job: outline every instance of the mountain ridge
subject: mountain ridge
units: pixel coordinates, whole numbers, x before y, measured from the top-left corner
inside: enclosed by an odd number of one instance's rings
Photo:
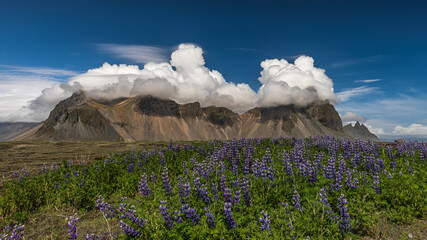
[[[84,93],[80,92],[75,94],[57,104],[39,129],[18,140],[51,140],[55,141],[72,140],[143,141],[195,140],[228,139],[246,137],[279,137],[283,136],[296,137],[305,137],[321,135],[332,135],[338,137],[352,138],[343,131],[341,118],[332,105],[326,102],[320,102],[304,107],[292,105],[286,105],[267,107],[257,107],[240,114],[234,112],[225,107],[207,106],[202,108],[198,102],[179,104],[172,100],[158,98],[151,96],[139,96],[127,98],[120,98],[111,100],[87,98]]]
[[[372,134],[369,130],[363,123],[361,125],[358,120],[353,127],[352,124],[348,124],[343,127],[343,131],[350,136],[357,139],[368,141],[379,142],[380,140],[376,135]]]

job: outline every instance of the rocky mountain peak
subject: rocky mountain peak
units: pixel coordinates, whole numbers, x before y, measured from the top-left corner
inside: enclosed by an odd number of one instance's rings
[[[362,125],[358,120],[353,127],[352,124],[349,124],[343,127],[344,132],[354,138],[363,140],[368,141],[379,141],[379,138],[370,132],[368,128],[362,123]]]

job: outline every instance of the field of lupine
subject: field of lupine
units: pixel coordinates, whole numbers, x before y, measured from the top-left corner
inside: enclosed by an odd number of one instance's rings
[[[392,224],[409,224],[415,219],[427,219],[427,170],[426,166],[427,144],[416,142],[402,143],[398,145],[382,146],[371,143],[326,137],[317,137],[305,139],[286,138],[272,139],[245,139],[225,141],[213,141],[181,146],[171,142],[169,146],[148,151],[144,150],[116,154],[90,164],[78,165],[70,161],[43,167],[37,177],[28,177],[25,170],[15,173],[15,179],[7,183],[0,196],[1,231],[0,239],[25,239],[27,217],[45,206],[68,207],[76,210],[74,215],[68,217],[68,232],[63,234],[70,239],[281,239],[341,239],[349,237],[355,238],[368,235],[380,218]],[[94,209],[102,213],[108,230],[104,233],[82,232],[78,216]],[[120,227],[116,232],[109,227],[114,223]]]

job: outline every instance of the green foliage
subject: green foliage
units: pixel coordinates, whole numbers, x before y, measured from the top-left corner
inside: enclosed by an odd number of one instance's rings
[[[357,142],[351,143],[357,151],[351,152],[345,142],[331,139],[329,144],[339,143],[337,151],[332,154],[331,150],[312,139],[301,140],[289,139],[273,139],[234,141],[244,146],[238,147],[219,141],[199,143],[184,150],[183,146],[150,151],[122,153],[85,165],[74,165],[64,161],[57,170],[50,170],[35,177],[11,180],[5,187],[5,191],[0,197],[0,213],[3,218],[0,227],[10,224],[25,223],[31,213],[38,211],[43,206],[76,208],[81,212],[89,211],[95,208],[98,197],[102,195],[117,211],[124,202],[129,206],[135,206],[136,215],[145,220],[144,227],[138,227],[127,218],[122,221],[140,231],[140,237],[146,239],[248,239],[290,239],[294,237],[303,239],[309,236],[313,239],[341,239],[347,236],[357,237],[369,234],[378,221],[379,216],[386,216],[391,223],[410,223],[414,218],[425,219],[427,211],[427,169],[419,148],[401,152],[395,147],[393,153],[399,155],[391,159],[385,148],[377,145]],[[241,181],[245,176],[250,180],[249,189],[251,197],[250,206],[246,206],[243,191],[239,202],[232,207],[233,218],[238,227],[230,229],[224,214],[224,193],[220,192],[216,195],[211,183],[219,184],[222,175],[226,176],[226,187],[232,189],[233,197],[241,187]],[[320,161],[321,166],[314,182],[302,174],[303,169],[298,162],[293,162],[293,177],[284,170],[284,154],[298,155],[295,149],[300,144],[303,160],[311,162],[313,168],[317,154],[324,156]],[[175,210],[180,210],[184,202],[196,209],[200,217],[200,223],[196,224],[184,216],[181,225],[175,221],[172,229],[166,225],[159,209],[162,200],[167,200],[167,208],[173,220]],[[352,178],[358,180],[357,188],[347,183],[347,172],[342,172],[342,188],[339,192],[334,186],[339,183],[324,176],[331,156],[344,159],[345,167],[351,171]],[[255,160],[261,162],[269,153],[272,162],[267,166],[274,168],[274,179],[255,176],[252,168]],[[345,194],[351,226],[350,232],[340,231],[338,201],[341,194]],[[373,188],[374,179],[367,160],[372,155],[377,154],[375,164],[379,164],[377,158],[383,158],[385,168],[379,171],[379,194]],[[200,177],[200,184],[207,187],[211,204],[207,205],[194,189],[194,179]],[[191,195],[185,200],[181,199],[178,185],[179,177],[191,184]],[[145,196],[139,194],[138,185],[142,174],[146,174],[151,195]],[[270,218],[271,231],[261,231],[259,219],[261,211],[267,211]],[[172,190],[172,196],[165,192],[162,181],[162,172],[165,165],[168,169],[168,174]],[[231,161],[223,156],[224,167],[218,162],[209,166],[212,157],[218,155],[221,149],[227,154],[234,154]],[[244,175],[244,167],[248,149],[253,147],[252,166],[248,175]],[[293,188],[299,193],[302,211],[293,207]],[[205,212],[207,206],[212,213],[216,223],[216,228],[210,228]],[[322,188],[328,189],[328,201],[330,208],[320,201],[319,194]],[[202,177],[197,170],[201,165],[212,168],[209,177]],[[236,157],[241,160],[237,168],[238,176],[233,171],[233,161],[237,161]],[[120,222],[120,214],[108,221]],[[360,154],[360,163],[355,164],[356,153]],[[338,159],[334,164],[335,172],[340,167]],[[119,239],[129,239],[123,233],[119,233]],[[150,178],[153,173],[157,180],[154,184]],[[125,196],[129,199],[123,202],[119,199]],[[396,168],[391,168],[391,162],[395,162]],[[188,163],[185,170],[183,166],[184,162]]]

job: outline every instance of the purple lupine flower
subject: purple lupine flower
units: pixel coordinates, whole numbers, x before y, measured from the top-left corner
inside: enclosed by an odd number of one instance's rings
[[[289,204],[284,202],[281,202],[281,204],[284,208],[287,214],[288,212],[289,214]]]
[[[106,202],[105,201],[103,197],[102,199],[102,195],[99,195],[96,204],[98,205],[94,206],[99,209],[102,213],[105,216],[109,218],[113,218],[115,217],[117,212],[116,212],[115,208],[111,206],[111,205]]]
[[[250,172],[250,160],[249,158],[245,158],[245,163],[243,167],[243,171],[244,175],[248,175]]]
[[[250,194],[249,183],[248,179],[243,179],[242,182],[242,189],[244,197],[245,204],[249,207],[250,207],[251,196]]]
[[[160,154],[160,160],[159,161],[162,166],[165,167],[165,157],[162,152],[158,153]]]
[[[23,239],[24,233],[24,225],[20,225],[18,224],[16,225],[12,225],[8,226],[3,230],[3,234],[0,234],[0,239],[3,240],[18,240]],[[9,235],[10,233],[10,237]]]
[[[85,239],[86,240],[95,240],[102,239],[100,237],[94,234],[86,234]]]
[[[129,173],[133,173],[135,169],[135,164],[133,163],[129,163],[127,166],[127,170]]]
[[[165,223],[171,230],[174,226],[174,224],[172,219],[170,215],[166,206],[167,205],[162,205],[167,203],[167,201],[162,201],[159,203],[163,204],[159,206],[159,208],[163,217],[165,221]]]
[[[138,185],[139,191],[140,194],[146,196],[150,195],[151,193],[151,191],[149,187],[147,182],[147,178],[146,174],[142,174],[144,175],[141,175],[141,179]]]
[[[201,187],[198,193],[199,198],[201,198],[208,207],[211,202],[211,200],[209,196],[208,190],[206,186]]]
[[[263,157],[262,156],[262,160],[263,160],[268,164],[272,164],[272,160],[270,152],[270,149],[267,149]]]
[[[41,171],[42,175],[43,174],[47,172],[46,164],[43,164]]]
[[[292,163],[290,161],[287,156],[289,155],[284,155],[283,159],[284,169],[284,170],[287,174],[287,175],[291,177],[292,180],[294,176]],[[283,152],[287,154],[285,151]]]
[[[335,177],[336,167],[336,158],[334,156],[330,156],[330,158],[328,160],[328,164],[324,173],[325,177],[332,181]]]
[[[185,182],[187,183],[184,183],[183,188],[183,198],[186,198],[191,195],[191,186],[189,182]]]
[[[60,184],[58,183],[60,182],[56,182],[54,186],[56,188],[54,189],[59,189]]]
[[[380,185],[380,179],[378,175],[379,174],[375,174],[373,177],[373,187],[376,193],[379,194],[380,194],[380,188],[379,183]]]
[[[379,168],[381,171],[385,170],[384,160],[381,158],[377,158],[377,163],[379,167]]]
[[[183,220],[181,216],[181,211],[177,210],[175,211],[174,212],[174,220],[175,220],[177,224],[179,224],[183,222]]]
[[[215,182],[212,182],[211,185],[212,192],[214,197],[213,197],[217,202],[218,204],[219,200],[219,197],[217,185]]]
[[[232,171],[235,176],[238,176],[239,172],[238,171],[238,165],[237,160],[232,160]]]
[[[324,188],[322,188],[320,194],[319,192],[320,199],[321,197],[320,202],[322,202],[325,206],[326,207],[325,212],[327,214],[331,214],[329,215],[333,223],[335,223],[337,222],[337,218],[330,206],[328,202],[327,195],[327,190]]]
[[[227,188],[225,188],[224,193],[224,202],[232,204],[232,194],[231,189]]]
[[[294,208],[298,209],[299,210],[303,210],[305,209],[301,208],[300,200],[300,196],[298,192],[297,192],[295,188],[293,188],[293,195],[292,199]]]
[[[340,218],[339,226],[340,228],[343,232],[347,232],[350,228],[351,227],[350,222],[349,215],[347,212],[347,207],[346,205],[348,202],[343,194],[342,193],[338,199],[338,206]]]
[[[136,215],[135,205],[131,205],[129,209],[127,209],[127,204],[128,203],[124,202],[125,198],[122,198],[122,202],[120,205],[119,211],[122,213],[120,217],[122,219],[128,219],[134,224],[140,227],[144,227],[146,222],[146,221]]]
[[[260,176],[262,180],[266,180],[268,179],[267,176],[267,163],[264,159],[261,161],[260,170]]]
[[[409,175],[413,175],[414,171],[413,167],[409,167],[408,170]]]
[[[336,191],[340,192],[343,186],[342,183],[343,178],[342,175],[341,171],[337,171],[335,175],[335,182],[336,180],[335,189]]]
[[[231,229],[235,228],[237,224],[236,223],[233,218],[232,213],[231,207],[231,203],[227,202],[225,202],[224,207],[224,212],[227,224],[229,229]]]
[[[200,179],[201,178],[197,177],[193,179],[194,190],[197,192],[200,190],[201,182],[200,184]]]
[[[237,190],[237,192],[236,190],[233,199],[234,197],[233,202],[232,206],[233,205],[234,206],[238,206],[240,203],[241,194],[241,190]]]
[[[261,222],[261,231],[266,231],[264,230],[270,231],[270,217],[269,217],[267,212],[263,210],[262,209],[261,214],[262,215],[259,219],[260,224]]]
[[[165,167],[163,170],[162,177],[163,185],[166,192],[168,194],[172,195],[172,190],[171,188],[169,179],[168,174],[168,169]]]
[[[188,175],[187,161],[183,161],[183,169],[184,175]]]
[[[51,169],[54,171],[57,171],[58,167],[57,168],[57,164],[55,161],[52,165]]]
[[[151,182],[155,184],[156,184],[156,174],[155,176],[154,172],[152,172],[151,176],[150,179],[151,177]]]
[[[225,175],[222,175],[219,183],[219,190],[222,192],[224,192],[224,190],[226,187],[226,179]]]
[[[323,152],[318,152],[320,153],[315,153],[314,156],[314,167],[316,172],[321,172],[322,168],[322,164],[321,160],[325,159],[324,158]]]
[[[252,171],[253,175],[257,178],[260,177],[261,173],[261,169],[260,168],[261,166],[258,159],[255,159],[255,160],[252,166]]]
[[[192,223],[197,224],[201,223],[200,222],[200,217],[198,213],[195,208],[191,208],[188,204],[186,204],[181,207],[182,212],[184,213],[186,218],[191,219]]]
[[[319,194],[320,198],[320,202],[321,202],[328,208],[330,208],[330,206],[328,202],[327,195],[327,190],[324,188],[322,188],[320,193]]]
[[[214,217],[212,213],[212,212],[209,211],[209,208],[205,208],[205,216],[207,217],[207,221],[209,228],[213,229],[214,228],[216,227],[216,223],[214,219]]]
[[[141,232],[135,229],[128,225],[122,220],[120,220],[120,228],[123,232],[126,235],[132,237],[136,237],[140,236]]]
[[[68,235],[70,235],[68,239],[70,240],[74,240],[77,239],[78,236],[77,227],[76,225],[79,220],[79,217],[78,219],[77,214],[73,215],[75,216],[70,216],[67,224],[68,230]]]
[[[270,166],[268,169],[267,174],[268,177],[271,182],[274,182],[275,180],[275,171],[274,166]]]
[[[396,168],[396,162],[395,161],[391,161],[390,164],[391,169],[394,171]]]

